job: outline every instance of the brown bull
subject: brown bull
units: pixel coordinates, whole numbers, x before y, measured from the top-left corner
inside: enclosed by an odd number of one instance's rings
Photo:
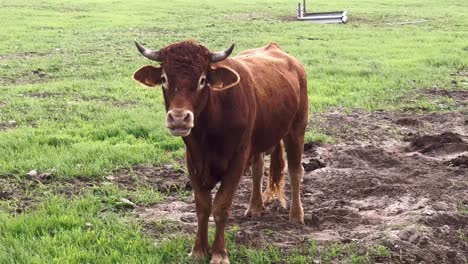
[[[134,73],[133,79],[147,86],[162,85],[165,104],[167,112],[166,125],[173,136],[182,136],[186,147],[186,160],[195,198],[198,227],[195,242],[190,255],[195,258],[204,258],[209,254],[210,248],[208,242],[208,219],[212,212],[216,224],[215,237],[212,249],[211,263],[229,263],[225,244],[224,233],[234,194],[243,173],[250,161],[252,165],[253,187],[249,207],[245,215],[259,216],[263,209],[263,202],[277,196],[284,203],[282,191],[284,162],[281,141],[283,141],[286,150],[292,193],[289,220],[294,223],[303,223],[303,211],[300,198],[300,184],[303,172],[301,162],[304,138],[308,117],[308,104],[306,76],[303,66],[294,58],[283,51],[277,43],[271,43],[264,47],[245,51],[230,59],[229,57],[235,45],[223,52],[211,52],[203,46],[191,41],[186,41],[170,45],[158,51],[150,50],[136,43],[140,52],[149,59],[160,62],[160,66],[144,66]],[[273,148],[269,184],[262,199],[263,153]],[[219,181],[220,187],[212,201],[211,191]]]

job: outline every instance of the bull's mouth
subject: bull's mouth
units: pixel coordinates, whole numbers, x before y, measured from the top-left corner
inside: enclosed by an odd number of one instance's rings
[[[191,128],[168,128],[170,132],[173,136],[179,136],[184,137],[189,135],[191,131]]]

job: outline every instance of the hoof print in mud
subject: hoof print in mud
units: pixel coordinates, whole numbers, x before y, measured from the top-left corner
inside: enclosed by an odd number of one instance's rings
[[[461,155],[457,157],[446,162],[446,165],[454,167],[468,168],[468,156]]]
[[[313,214],[308,214],[310,215],[306,215],[304,219],[306,225],[315,228],[320,228],[320,219],[317,215]]]
[[[434,157],[452,154],[457,153],[461,153],[468,150],[468,145],[462,138],[462,136],[456,133],[449,132],[445,132],[438,135],[433,135],[415,136],[411,141],[410,145],[407,149],[408,152],[415,151],[430,156]]]
[[[327,165],[318,159],[314,158],[310,158],[308,163],[302,163],[304,170],[307,172],[322,168],[326,166]]]
[[[413,118],[405,117],[404,118],[400,118],[395,121],[395,124],[402,125],[400,126],[415,127],[422,126],[423,124],[423,122],[419,120]]]

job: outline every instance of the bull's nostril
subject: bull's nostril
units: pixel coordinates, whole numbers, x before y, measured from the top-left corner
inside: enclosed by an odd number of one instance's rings
[[[187,113],[184,119],[185,122],[189,122],[191,119],[191,115],[188,113]]]
[[[172,115],[170,111],[168,114],[168,121],[173,122],[174,120],[173,116]]]

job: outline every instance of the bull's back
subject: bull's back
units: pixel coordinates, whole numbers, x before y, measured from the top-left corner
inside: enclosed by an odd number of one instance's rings
[[[252,79],[248,89],[253,89],[256,99],[256,109],[255,120],[252,138],[253,151],[257,153],[265,151],[275,145],[287,134],[289,129],[299,112],[304,111],[304,102],[307,103],[307,98],[305,72],[303,67],[297,60],[286,53],[274,42],[264,47],[243,52],[233,58],[243,64],[250,74],[249,75]]]

